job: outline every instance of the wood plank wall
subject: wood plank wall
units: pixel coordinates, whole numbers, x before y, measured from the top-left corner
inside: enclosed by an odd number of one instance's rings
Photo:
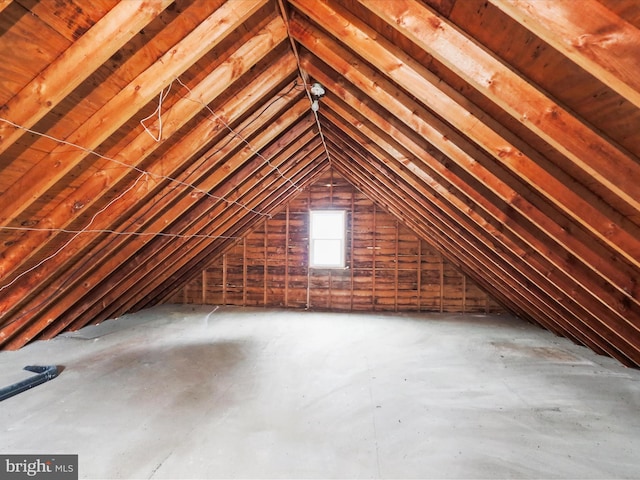
[[[390,215],[383,211],[342,177],[330,170],[312,186],[301,193],[278,214],[261,222],[257,229],[239,241],[170,299],[170,303],[281,307],[347,311],[415,311],[496,313],[505,311],[498,303],[444,258],[429,244],[419,238]],[[309,236],[308,214],[309,209],[343,209],[347,211],[347,269],[308,269],[307,262]]]

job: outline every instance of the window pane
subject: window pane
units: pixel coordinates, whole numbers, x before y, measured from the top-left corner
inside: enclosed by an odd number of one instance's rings
[[[344,235],[344,212],[340,211],[335,212],[327,211],[316,211],[311,213],[311,234],[312,238],[338,239],[342,239]]]
[[[312,256],[312,265],[319,266],[343,266],[342,244],[342,240],[322,239],[317,239],[313,241]]]
[[[309,262],[311,267],[328,268],[344,268],[345,264],[345,242],[344,238],[346,233],[345,222],[346,216],[344,211],[340,210],[315,210],[310,212],[310,253]]]

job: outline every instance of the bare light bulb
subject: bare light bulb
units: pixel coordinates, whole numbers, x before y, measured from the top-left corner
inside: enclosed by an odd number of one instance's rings
[[[319,109],[319,104],[318,99],[314,99],[311,105],[311,108],[313,112],[317,112]]]

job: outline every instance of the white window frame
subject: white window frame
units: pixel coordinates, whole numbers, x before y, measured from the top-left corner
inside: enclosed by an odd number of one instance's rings
[[[322,269],[346,269],[346,211],[335,209],[315,209],[309,211],[309,268]],[[342,225],[340,238],[334,238],[336,236],[324,237],[322,232],[315,231],[314,224],[314,215],[326,216],[327,215],[335,215],[340,217],[339,220]],[[329,263],[317,263],[313,260],[316,258],[315,252],[320,244],[327,241],[336,241],[337,239],[339,242],[338,248],[339,258],[337,262]]]

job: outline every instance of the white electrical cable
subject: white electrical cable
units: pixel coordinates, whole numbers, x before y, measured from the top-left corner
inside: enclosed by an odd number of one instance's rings
[[[289,20],[285,6],[281,0],[278,0],[279,7],[281,11],[282,16],[285,21],[286,30],[295,59],[300,77],[302,80],[305,91],[310,102],[311,109],[314,115],[323,147],[328,161],[331,166],[332,163],[329,151],[322,129],[318,113],[319,107],[319,103],[317,99],[312,98],[311,89],[306,82],[304,73],[301,65],[298,51],[294,40],[291,34],[289,24]]]
[[[0,287],[0,292],[1,292],[15,283],[19,279],[38,268],[45,263],[56,256],[82,233],[82,231],[81,230],[65,243],[55,252],[42,260],[35,265],[21,273],[17,276],[9,283]],[[113,199],[97,212],[96,212],[87,225],[86,229],[94,222],[98,215],[105,211],[107,209],[115,202],[135,187],[141,178],[145,177],[147,175],[142,173],[128,188]]]
[[[26,231],[45,232],[63,233],[72,234],[109,234],[125,236],[156,236],[178,238],[186,239],[195,238],[224,239],[238,239],[242,237],[201,234],[176,234],[164,232],[148,232],[126,231],[118,231],[107,229],[93,229],[71,230],[59,228],[18,227],[0,226],[0,230]]]
[[[136,166],[99,153],[93,150],[71,142],[51,136],[47,134],[33,130],[15,123],[7,119],[0,117],[0,121],[4,122],[29,133],[43,137],[58,143],[70,146],[81,150],[85,152],[115,163],[119,165],[161,180],[166,180],[191,189],[215,200],[220,200],[231,204],[235,204],[253,213],[263,216],[268,217],[269,215],[257,211],[241,203],[218,196],[213,195],[206,191],[199,188],[192,184],[181,181],[176,178],[147,171]]]
[[[230,125],[225,122],[223,118],[216,114],[209,106],[199,99],[188,97],[183,97],[201,105],[210,112],[212,116],[222,123],[229,131],[246,144],[253,153],[260,158],[274,170],[272,171],[276,171],[280,177],[292,184],[298,191],[301,191],[297,184],[283,174],[279,168],[271,164],[271,162],[252,146],[249,141],[237,132],[234,131]],[[191,94],[193,91],[176,76],[176,80]]]
[[[158,105],[154,112],[145,118],[140,120],[140,123],[148,134],[158,143],[161,141],[162,133],[162,104],[171,89],[173,82],[171,82],[167,88],[166,92],[162,89],[159,95]],[[144,122],[152,117],[157,114],[158,121],[158,137],[154,136],[153,134],[145,124]]]

